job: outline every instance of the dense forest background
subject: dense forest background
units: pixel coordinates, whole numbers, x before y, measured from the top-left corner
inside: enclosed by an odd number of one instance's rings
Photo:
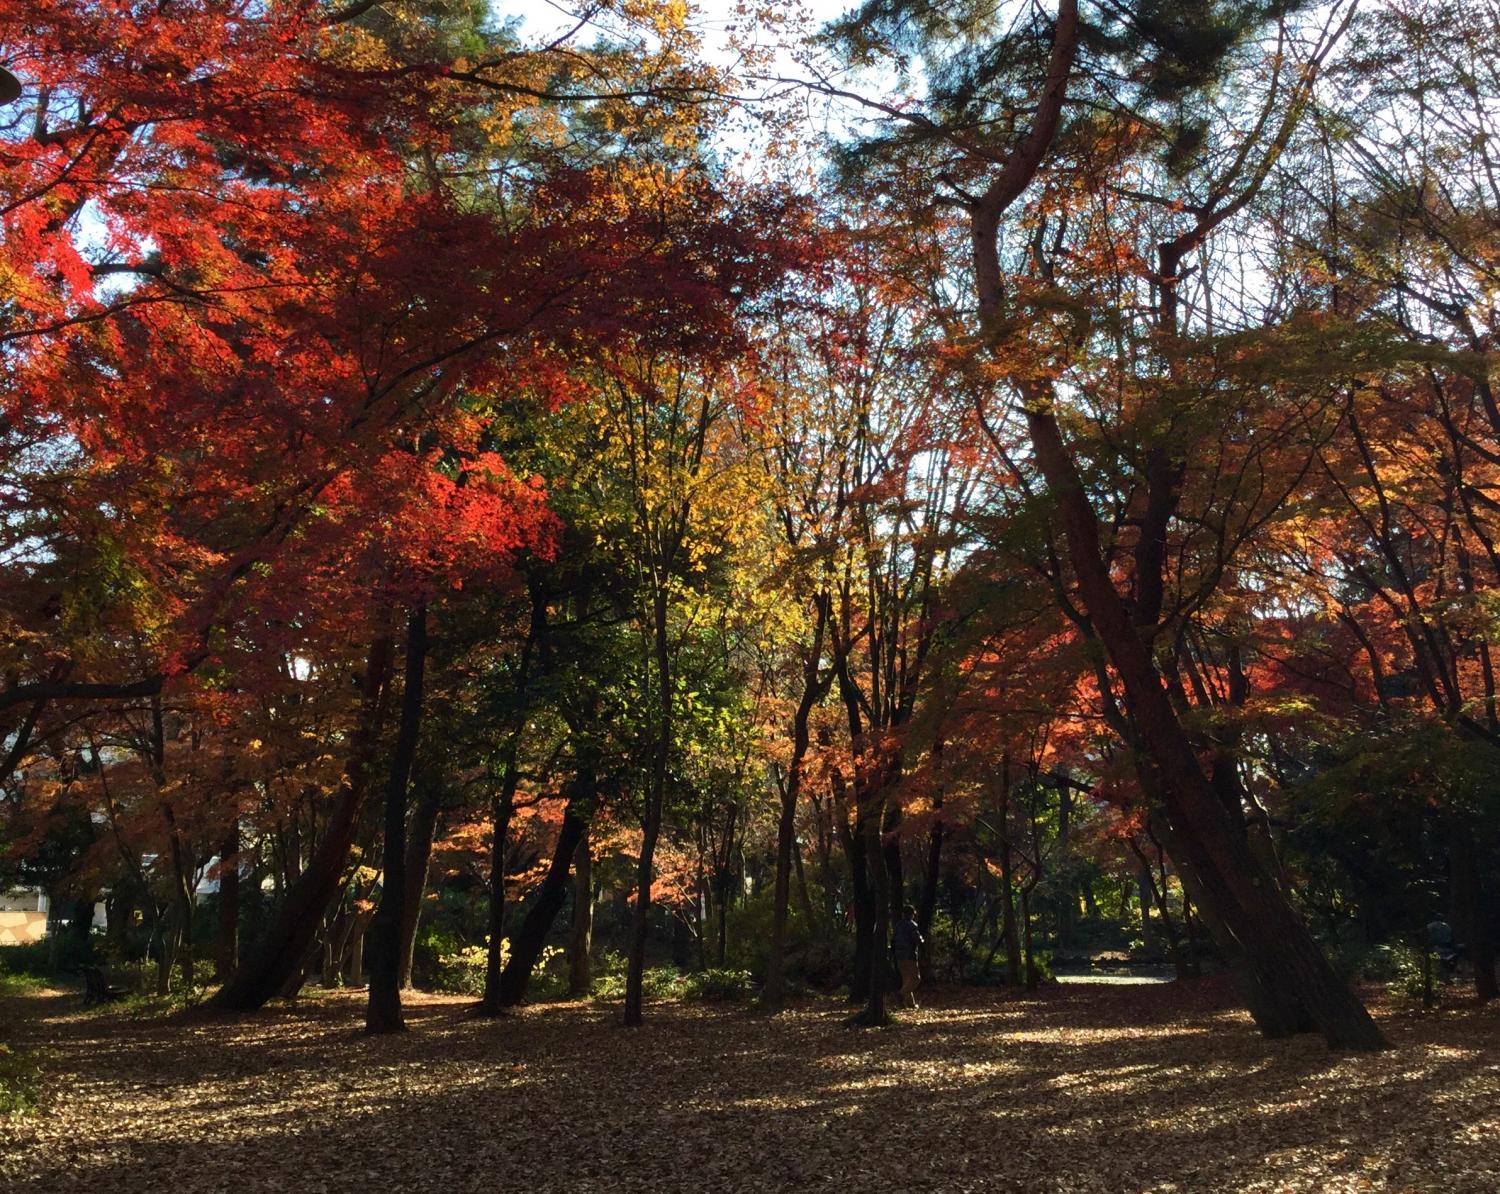
[[[1431,1002],[1448,983],[1494,998],[1500,912],[1500,712],[1491,639],[1500,624],[1500,409],[1493,388],[1500,271],[1500,10],[1490,3],[876,1],[814,30],[769,7],[710,22],[676,0],[598,2],[551,36],[467,0],[183,0],[170,4],[3,1],[0,56],[17,86],[0,120],[0,879],[46,891],[58,922],[47,944],[5,950],[0,965],[133,967],[157,995],[214,989],[214,1006],[248,1011],[305,985],[369,981],[371,1030],[399,1028],[408,983],[473,993],[484,1011],[591,990],[624,997],[627,1024],[673,989],[784,1001],[801,990],[845,991],[869,1024],[886,1019],[891,925],[915,906],[928,981],[1033,985],[1092,956],[1228,971],[1263,1032],[1379,1048],[1356,981],[1397,980]]]

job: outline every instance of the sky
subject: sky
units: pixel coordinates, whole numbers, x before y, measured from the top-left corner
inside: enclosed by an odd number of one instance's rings
[[[744,11],[757,0],[688,0],[694,13],[690,23],[702,33],[704,58],[714,65],[734,70],[740,61],[730,33],[737,20],[743,25]],[[815,98],[807,93],[800,93],[806,103],[790,110],[803,113],[791,126],[801,125],[804,130],[796,156],[803,161],[819,160],[823,134],[843,137],[863,115],[852,105]],[[523,35],[540,41],[563,34],[578,23],[571,0],[490,0],[492,11],[499,20],[519,18]],[[717,129],[713,139],[716,151],[726,163],[735,162],[739,169],[754,174],[767,153],[768,129],[756,119],[756,111],[767,111],[759,105],[752,106]],[[799,26],[807,34],[856,7],[862,0],[778,0],[789,21],[781,35],[787,40]],[[765,75],[785,79],[808,78],[808,73],[785,48],[780,48]],[[748,95],[765,94],[774,85],[741,79]],[[783,96],[798,94],[794,88],[778,87]],[[759,40],[766,45],[775,34],[768,31]],[[811,158],[802,157],[810,149]]]

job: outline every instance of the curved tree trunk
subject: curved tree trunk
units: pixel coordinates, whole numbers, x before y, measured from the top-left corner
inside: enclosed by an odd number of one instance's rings
[[[345,864],[369,788],[391,664],[391,639],[383,635],[372,642],[362,683],[362,707],[346,774],[335,797],[331,816],[311,861],[289,887],[277,915],[252,952],[210,1002],[209,1006],[226,1011],[254,1011],[281,991],[291,979],[299,976],[328,904],[340,888]]]
[[[587,832],[586,808],[592,807],[595,781],[592,772],[578,774],[566,808],[549,868],[521,925],[512,937],[510,953],[500,979],[498,997],[499,1007],[511,1007],[521,1003],[552,926],[567,897],[569,872],[572,861]]]

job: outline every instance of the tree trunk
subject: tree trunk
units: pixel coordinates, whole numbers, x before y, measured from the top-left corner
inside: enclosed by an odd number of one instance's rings
[[[485,990],[478,1009],[481,1015],[498,1015],[501,1009],[500,996],[505,906],[505,878],[504,871],[509,825],[514,811],[514,797],[519,778],[517,761],[520,729],[512,733],[501,784],[492,794],[491,807],[492,838],[490,862]]]
[[[942,814],[944,795],[941,776],[939,776],[933,795],[934,820],[930,834],[923,883],[918,910],[918,927],[923,939],[920,961],[923,974],[930,975],[932,968],[932,954],[931,931],[936,908],[940,875],[942,849],[944,838],[944,826]],[[940,740],[933,750],[935,767],[941,767],[942,748]]]
[[[1203,773],[1147,649],[1136,630],[1101,556],[1097,520],[1050,409],[1050,397],[1030,382],[1025,387],[1027,421],[1038,462],[1060,514],[1079,591],[1095,629],[1124,685],[1127,706],[1140,741],[1137,762],[1146,789],[1160,793],[1165,814],[1184,850],[1176,860],[1194,871],[1202,892],[1194,900],[1217,917],[1239,945],[1263,989],[1274,997],[1277,1014],[1256,1016],[1266,1036],[1288,1036],[1310,1019],[1333,1047],[1372,1050],[1387,1046],[1376,1024],[1333,969],[1272,874],[1267,873],[1250,848],[1242,825],[1234,824]]]
[[[1450,881],[1455,924],[1461,939],[1467,948],[1474,971],[1475,995],[1482,1004],[1500,995],[1496,972],[1496,945],[1492,922],[1493,914],[1481,881],[1471,826],[1455,817],[1450,824]]]
[[[906,889],[901,842],[904,813],[897,800],[892,797],[887,786],[881,823],[880,845],[885,859],[889,924],[893,925],[900,922],[906,902]]]
[[[238,963],[238,929],[240,894],[239,855],[240,847],[239,824],[237,816],[232,822],[220,847],[219,888],[217,924],[218,929],[215,959],[215,978],[222,983],[226,981]]]
[[[405,1031],[400,992],[400,963],[407,891],[406,862],[407,794],[419,737],[424,695],[424,677],[427,649],[426,605],[418,602],[409,613],[401,715],[386,793],[381,896],[370,929],[370,977],[365,1032],[375,1034]]]
[[[1025,985],[1028,990],[1036,990],[1039,984],[1039,972],[1035,962],[1032,919],[1030,905],[1031,885],[1021,887],[1021,914],[1025,970]]]
[[[818,601],[818,614],[813,637],[803,666],[803,692],[794,715],[792,752],[782,793],[777,835],[772,931],[763,996],[764,1003],[774,1006],[783,1002],[786,994],[785,953],[793,856],[796,850],[795,821],[801,790],[804,762],[810,743],[809,723],[812,710],[829,686],[819,675],[827,613],[827,602]]]
[[[227,1011],[254,1011],[277,994],[304,964],[324,911],[341,886],[344,864],[353,841],[370,783],[390,668],[391,639],[383,635],[372,642],[362,683],[362,706],[346,773],[335,798],[329,822],[310,862],[290,886],[276,916],[253,951],[210,1002],[210,1006]]]
[[[566,807],[558,838],[548,870],[522,923],[511,939],[510,955],[501,976],[497,1004],[502,1007],[517,1006],[523,1001],[528,984],[552,926],[566,899],[570,865],[586,835],[588,811],[593,805],[595,778],[591,772],[581,772],[576,778],[574,790]]]
[[[405,867],[406,889],[402,912],[398,981],[401,989],[410,989],[414,950],[422,903],[426,891],[437,822],[443,794],[442,770],[434,765],[419,771],[416,802],[409,830]]]
[[[997,810],[1000,832],[1000,849],[1003,938],[1006,952],[1007,984],[1013,988],[1020,987],[1023,978],[1021,953],[1015,905],[1014,861],[1009,832],[1010,790],[1010,762],[1007,754],[1002,759],[1001,779]]]
[[[855,924],[855,945],[851,967],[848,997],[850,1003],[863,1003],[869,995],[869,981],[876,914],[866,861],[866,843],[863,834],[849,825],[844,776],[835,770],[832,781],[837,833],[849,868],[852,906]]]
[[[642,844],[637,870],[637,899],[634,911],[627,969],[627,980],[623,1024],[628,1027],[639,1026],[643,1020],[643,982],[654,869],[654,854],[662,823],[669,756],[672,740],[671,674],[667,616],[668,612],[666,588],[658,587],[653,597],[653,634],[658,704],[659,734],[650,784],[645,801]]]
[[[578,842],[575,854],[572,924],[568,952],[569,978],[569,994],[576,997],[586,996],[591,991],[591,956],[593,921],[593,887],[591,850],[587,825]]]
[[[886,853],[883,849],[881,829],[885,819],[885,788],[877,783],[879,791],[860,797],[861,811],[859,828],[864,844],[864,853],[870,876],[870,896],[874,912],[871,934],[865,1008],[855,1021],[863,1026],[881,1026],[889,1021],[884,999],[889,985],[889,941],[891,925],[892,882],[887,870]]]

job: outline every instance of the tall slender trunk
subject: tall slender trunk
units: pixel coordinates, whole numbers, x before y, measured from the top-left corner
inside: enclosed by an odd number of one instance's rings
[[[943,816],[944,792],[942,774],[942,742],[939,738],[933,748],[933,766],[937,776],[933,797],[934,820],[930,832],[924,877],[918,910],[918,927],[923,940],[920,959],[923,973],[929,975],[932,965],[932,951],[931,934],[939,887],[944,830]]]
[[[436,828],[443,795],[443,773],[435,764],[418,769],[417,795],[409,829],[405,865],[406,890],[403,904],[398,962],[399,966],[398,981],[401,989],[410,989],[415,944],[423,900],[427,887]]]
[[[591,849],[588,829],[586,826],[577,845],[574,861],[574,879],[572,921],[568,953],[569,979],[569,994],[576,997],[587,995],[591,988],[591,956],[594,902]]]
[[[576,778],[564,815],[551,861],[533,902],[511,941],[510,955],[502,972],[498,995],[499,1007],[512,1007],[521,1003],[552,926],[566,899],[570,866],[580,844],[584,840],[595,793],[595,775],[590,771],[581,771]]]
[[[1484,891],[1471,827],[1455,815],[1450,824],[1450,883],[1456,924],[1473,966],[1476,998],[1483,1004],[1500,996],[1496,972],[1496,944],[1493,922],[1495,913]]]
[[[832,790],[835,809],[836,830],[849,867],[852,909],[855,923],[855,945],[851,966],[848,999],[850,1003],[863,1003],[868,995],[875,920],[874,896],[871,889],[866,857],[866,842],[857,825],[851,830],[843,775],[835,769],[832,778]]]
[[[782,793],[777,836],[772,932],[763,999],[769,1005],[779,1004],[786,998],[785,953],[793,856],[796,850],[795,822],[802,784],[804,762],[810,743],[810,718],[813,709],[829,687],[829,678],[820,675],[828,607],[827,600],[816,602],[817,614],[813,636],[803,663],[803,691],[793,718],[792,752]]]
[[[892,888],[881,831],[885,816],[885,787],[877,781],[872,786],[878,790],[862,796],[859,830],[865,845],[864,853],[870,876],[870,890],[874,913],[864,1011],[856,1018],[859,1024],[879,1027],[888,1021],[885,998],[889,983],[889,941],[892,918],[891,909]]]
[[[406,868],[407,794],[419,738],[424,695],[424,679],[427,650],[427,625],[425,604],[417,603],[408,616],[406,654],[400,722],[389,775],[386,796],[381,896],[369,932],[370,978],[365,1028],[367,1033],[391,1033],[405,1030],[400,994],[401,935],[407,891]]]
[[[223,1011],[254,1011],[279,992],[304,964],[326,907],[339,889],[345,863],[371,783],[374,760],[390,671],[391,639],[383,634],[372,643],[362,682],[361,709],[345,774],[333,803],[331,816],[312,859],[288,888],[279,911],[255,947],[209,1004]]]
[[[1023,978],[1022,960],[1015,905],[1014,858],[1010,837],[1010,760],[1008,754],[1002,756],[1000,784],[997,803],[1000,842],[1002,932],[1006,951],[1007,983],[1011,988],[1020,987]]]
[[[906,887],[902,849],[902,826],[905,814],[890,786],[886,786],[883,802],[884,810],[881,817],[881,846],[885,859],[889,924],[893,925],[900,922],[906,901]]]
[[[221,982],[226,981],[238,963],[238,929],[240,894],[239,856],[240,846],[239,821],[235,816],[220,847],[219,887],[217,916],[218,926],[215,960],[215,978]]]
[[[653,644],[658,702],[658,736],[652,773],[643,811],[642,844],[637,870],[637,898],[634,910],[627,968],[627,981],[623,1023],[628,1027],[639,1026],[643,1020],[643,983],[654,870],[654,854],[662,823],[667,775],[672,738],[671,676],[667,593],[659,585],[653,596]]]
[[[509,825],[513,815],[515,794],[519,779],[518,754],[519,728],[513,731],[500,784],[492,793],[490,814],[492,834],[488,902],[487,947],[485,989],[479,1007],[480,1015],[496,1015],[501,1011],[500,994],[505,908],[505,856],[508,844]]]

